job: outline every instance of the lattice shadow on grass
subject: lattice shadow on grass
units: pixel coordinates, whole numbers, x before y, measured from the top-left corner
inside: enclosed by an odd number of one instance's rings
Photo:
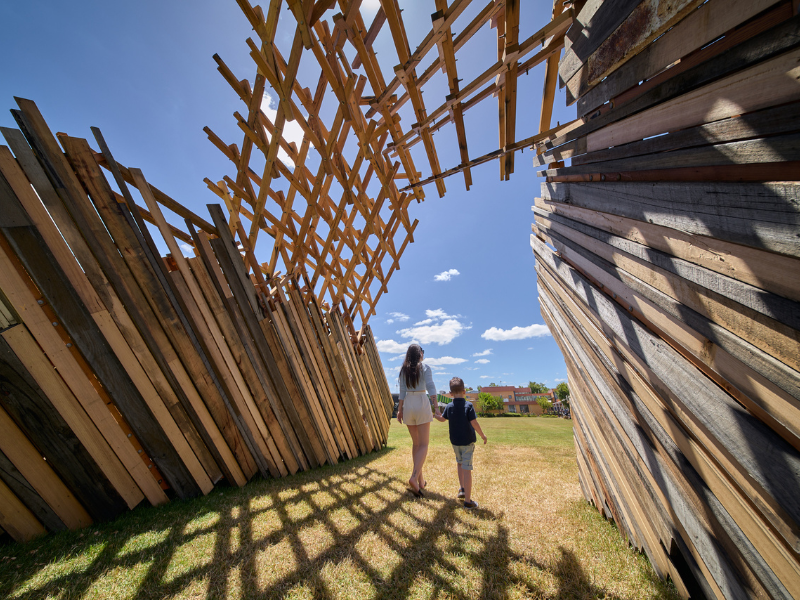
[[[208,498],[134,512],[125,520],[18,546],[19,570],[0,565],[0,573],[12,574],[15,581],[0,585],[0,595],[29,600],[49,598],[126,597],[140,600],[165,597],[250,598],[282,597],[299,586],[315,598],[353,597],[402,598],[418,596],[464,598],[507,598],[512,587],[528,596],[545,596],[535,583],[512,572],[511,563],[522,562],[532,570],[550,571],[558,583],[558,597],[604,597],[605,592],[590,583],[574,554],[562,548],[562,559],[552,568],[537,563],[511,550],[508,530],[491,510],[465,511],[454,499],[430,492],[425,500],[416,500],[407,493],[401,481],[369,466],[382,452],[333,467],[283,480],[255,482],[243,489],[225,490]],[[151,533],[154,541],[142,549],[135,549],[135,540]],[[138,568],[141,572],[134,583],[123,575]],[[58,567],[86,557],[80,568]],[[345,568],[346,572],[332,575],[325,570]],[[115,589],[115,571],[122,574]],[[470,570],[468,585],[462,570]],[[274,525],[266,533],[264,523]]]

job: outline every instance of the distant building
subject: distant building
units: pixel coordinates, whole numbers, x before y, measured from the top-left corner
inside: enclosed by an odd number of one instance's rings
[[[552,402],[556,402],[555,390],[552,389],[545,393],[535,394],[528,387],[498,386],[488,386],[482,387],[481,391],[502,397],[504,404],[504,412],[526,414],[531,414],[542,415],[542,409],[537,400],[541,397],[545,397]]]

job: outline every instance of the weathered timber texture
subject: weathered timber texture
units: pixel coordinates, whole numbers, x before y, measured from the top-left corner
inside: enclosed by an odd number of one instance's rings
[[[542,140],[533,166],[548,166],[533,211],[531,244],[535,257],[542,314],[566,359],[580,483],[585,497],[617,525],[632,545],[646,553],[659,576],[672,579],[683,597],[796,599],[800,593],[800,329],[800,201],[797,43],[796,2],[713,0],[702,4],[642,2],[629,11],[616,3],[588,1],[566,37],[575,42],[558,70],[585,123]]]
[[[387,439],[391,400],[375,345],[367,325],[356,338],[346,330],[339,307],[320,309],[312,288],[291,276],[265,277],[251,254],[242,255],[233,241],[222,208],[210,206],[212,225],[147,183],[141,171],[117,164],[99,130],[93,130],[102,152],[94,151],[87,140],[52,134],[33,101],[18,99],[20,110],[12,111],[22,130],[2,129],[11,148],[0,146],[0,435],[0,501],[3,505],[3,530],[20,542],[49,531],[86,526],[94,520],[108,520],[146,500],[153,504],[210,492],[222,480],[241,486],[254,476],[281,477],[327,463],[331,464],[382,448]],[[162,206],[185,217],[188,232],[165,221]],[[172,253],[161,257],[151,233],[157,229]],[[177,241],[193,247],[196,258],[184,258]],[[110,188],[107,172],[114,178],[123,195]]]

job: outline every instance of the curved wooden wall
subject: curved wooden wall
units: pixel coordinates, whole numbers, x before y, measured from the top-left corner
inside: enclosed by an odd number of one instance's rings
[[[683,596],[729,598],[800,598],[800,219],[800,24],[797,2],[710,0],[706,2],[588,2],[579,12],[558,71],[581,120],[568,134],[541,144],[535,163],[546,167],[530,243],[536,256],[542,312],[564,354],[568,367],[581,483],[587,499],[616,523],[634,546],[646,552],[659,575],[672,578]]]
[[[33,101],[18,99],[20,110],[12,111],[21,129],[1,129],[9,147],[0,145],[0,527],[17,540],[27,540],[48,530],[83,527],[95,520],[107,520],[143,502],[155,504],[208,493],[220,482],[240,486],[256,475],[279,477],[378,450],[385,444],[393,402],[370,329],[365,328],[352,340],[339,308],[320,307],[308,287],[289,276],[266,281],[250,250],[236,247],[221,207],[208,205],[214,226],[148,184],[141,171],[116,164],[99,131],[94,130],[99,153],[84,139],[52,134]],[[185,218],[185,231],[167,224],[162,207]],[[171,252],[162,258],[151,236],[160,233]],[[185,258],[177,243],[193,247],[195,258]],[[102,168],[110,172],[122,194],[115,193]],[[135,204],[133,191],[138,190],[147,209]]]

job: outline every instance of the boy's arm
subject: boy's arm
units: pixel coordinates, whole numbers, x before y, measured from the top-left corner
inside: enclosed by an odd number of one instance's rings
[[[487,438],[482,431],[477,419],[474,419],[470,422],[473,428],[483,440],[484,444],[488,443],[487,442]]]

